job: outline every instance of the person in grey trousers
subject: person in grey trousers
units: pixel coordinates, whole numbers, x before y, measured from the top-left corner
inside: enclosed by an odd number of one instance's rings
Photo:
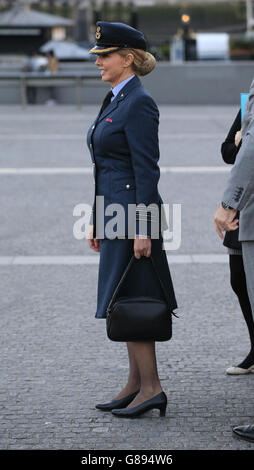
[[[224,239],[223,231],[229,231],[237,229],[238,225],[238,220],[235,216],[240,210],[240,218],[239,239],[242,243],[242,251],[248,291],[252,312],[254,312],[254,79],[251,85],[242,125],[242,145],[239,151],[234,165],[231,171],[222,199],[220,206],[214,216],[215,227],[220,238]],[[233,431],[238,437],[254,442],[254,424],[234,427]]]

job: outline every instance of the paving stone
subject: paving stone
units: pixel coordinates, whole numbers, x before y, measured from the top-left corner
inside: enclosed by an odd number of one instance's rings
[[[167,417],[161,419],[156,409],[135,420],[121,420],[109,413],[104,413],[94,408],[96,403],[110,399],[124,386],[128,373],[128,360],[125,344],[110,342],[106,335],[105,321],[94,319],[96,303],[97,266],[0,266],[0,354],[2,363],[0,377],[0,449],[162,449],[253,449],[253,444],[235,439],[231,430],[232,426],[253,422],[253,393],[254,375],[232,377],[225,375],[225,368],[243,359],[249,349],[247,330],[236,298],[229,285],[229,269],[227,264],[172,265],[171,270],[179,306],[179,318],[173,320],[173,337],[170,342],[156,344],[159,373],[163,387],[168,397]],[[86,241],[73,240],[73,206],[82,200],[91,201],[93,188],[89,175],[61,176],[30,176],[1,176],[0,239],[0,256],[27,255],[62,255],[91,254]],[[185,108],[161,107],[161,165],[222,165],[219,149],[220,138],[208,139],[207,145],[200,144],[198,130],[204,112],[208,116],[199,131],[209,135],[210,130],[226,134],[237,111],[236,107],[189,107],[185,117]],[[183,230],[182,243],[179,253],[209,253],[222,254],[226,252],[214,231],[212,217],[220,199],[226,179],[224,174],[161,174],[160,186],[163,199],[183,203]],[[85,142],[41,140],[0,141],[4,156],[0,164],[4,167],[82,166],[90,164]],[[96,115],[97,107],[89,107],[81,112],[71,107],[56,108],[50,110],[40,107],[22,111],[17,107],[4,107],[5,121],[1,133],[17,134],[38,133],[85,134],[89,121]],[[191,144],[183,138],[186,131],[198,134]],[[184,127],[179,115],[184,116]],[[172,131],[179,136],[175,141]],[[178,138],[182,131],[183,139]]]

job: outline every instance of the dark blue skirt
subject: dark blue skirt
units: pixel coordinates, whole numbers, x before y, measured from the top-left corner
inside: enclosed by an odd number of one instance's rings
[[[166,295],[168,303],[172,312],[177,308],[177,303],[175,297],[174,290],[165,250],[162,249],[163,238],[152,239],[152,246],[151,253],[155,262],[157,270],[164,287],[163,290],[150,258],[143,256],[139,259],[135,258],[134,262],[123,283],[118,293],[118,296],[147,296],[165,299]],[[97,318],[106,318],[106,310],[115,289],[124,271],[134,252],[133,248],[134,244],[134,239],[106,239],[100,239],[100,255],[97,296],[97,310],[95,316]]]

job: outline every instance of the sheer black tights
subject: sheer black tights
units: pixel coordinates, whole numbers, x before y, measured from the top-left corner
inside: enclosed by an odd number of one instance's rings
[[[243,362],[237,366],[244,368],[247,368],[254,364],[254,322],[251,307],[247,290],[246,280],[243,262],[243,259],[241,255],[230,255],[229,258],[230,267],[231,283],[232,288],[238,298],[240,306],[246,322],[249,334],[251,344],[251,348],[250,352]]]

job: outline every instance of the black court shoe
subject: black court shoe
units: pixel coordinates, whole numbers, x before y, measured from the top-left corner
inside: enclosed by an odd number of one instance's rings
[[[139,392],[139,390],[121,399],[106,403],[102,404],[98,404],[97,403],[96,408],[101,410],[104,411],[110,411],[113,409],[124,408],[129,405]]]
[[[239,426],[235,427],[232,429],[234,433],[237,437],[254,443],[254,425],[242,425],[244,426]]]
[[[167,397],[165,393],[163,391],[159,393],[159,394],[135,407],[131,408],[119,409],[112,409],[112,412],[114,415],[119,417],[134,418],[139,416],[145,412],[152,409],[159,409],[160,411],[160,416],[165,416],[166,412],[167,401]]]

